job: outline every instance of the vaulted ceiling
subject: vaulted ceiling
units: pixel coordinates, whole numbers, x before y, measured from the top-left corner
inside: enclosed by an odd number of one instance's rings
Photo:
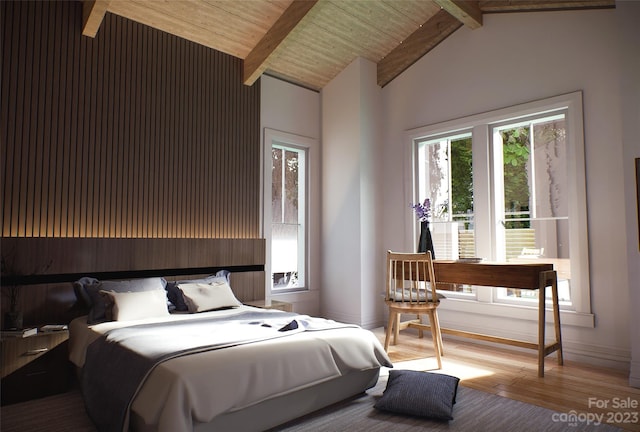
[[[264,73],[319,91],[357,57],[362,57],[377,64],[377,83],[383,87],[463,25],[475,30],[483,26],[483,15],[493,13],[571,10],[615,7],[615,0],[347,0],[85,0],[83,4],[83,35],[95,38],[106,12],[121,16],[237,57],[244,61],[244,84],[251,85]]]

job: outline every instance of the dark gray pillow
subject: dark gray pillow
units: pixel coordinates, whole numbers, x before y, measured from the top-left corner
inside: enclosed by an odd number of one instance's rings
[[[408,370],[390,370],[387,385],[382,397],[375,403],[374,408],[399,414],[404,414],[443,420],[451,420],[453,407],[455,403],[459,378],[450,375]]]
[[[93,285],[97,285],[99,283],[98,279],[90,277],[83,277],[73,283],[74,291],[77,299],[82,309],[89,310],[92,305],[92,301],[90,296],[88,292],[89,287]]]

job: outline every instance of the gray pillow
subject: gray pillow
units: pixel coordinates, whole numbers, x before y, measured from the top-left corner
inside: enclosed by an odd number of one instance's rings
[[[453,420],[452,411],[455,403],[459,378],[443,374],[406,370],[392,370],[389,374],[387,385],[382,397],[376,403],[373,408],[398,414],[404,414],[443,420]]]

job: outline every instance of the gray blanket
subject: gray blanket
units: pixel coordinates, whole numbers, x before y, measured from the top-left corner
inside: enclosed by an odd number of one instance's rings
[[[87,412],[94,422],[99,431],[121,431],[128,427],[128,414],[131,402],[147,376],[157,365],[172,358],[206,351],[220,349],[285,336],[307,330],[300,321],[292,319],[298,315],[291,313],[278,313],[258,311],[240,313],[230,317],[206,318],[164,323],[140,325],[111,330],[89,345],[82,375],[82,385]]]

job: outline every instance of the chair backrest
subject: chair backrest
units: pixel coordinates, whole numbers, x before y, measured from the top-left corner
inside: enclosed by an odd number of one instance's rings
[[[436,287],[436,281],[432,258],[430,251],[423,253],[402,253],[387,251],[387,271],[385,299],[397,302],[412,303],[418,303],[439,302],[438,297],[432,292],[431,287]]]

